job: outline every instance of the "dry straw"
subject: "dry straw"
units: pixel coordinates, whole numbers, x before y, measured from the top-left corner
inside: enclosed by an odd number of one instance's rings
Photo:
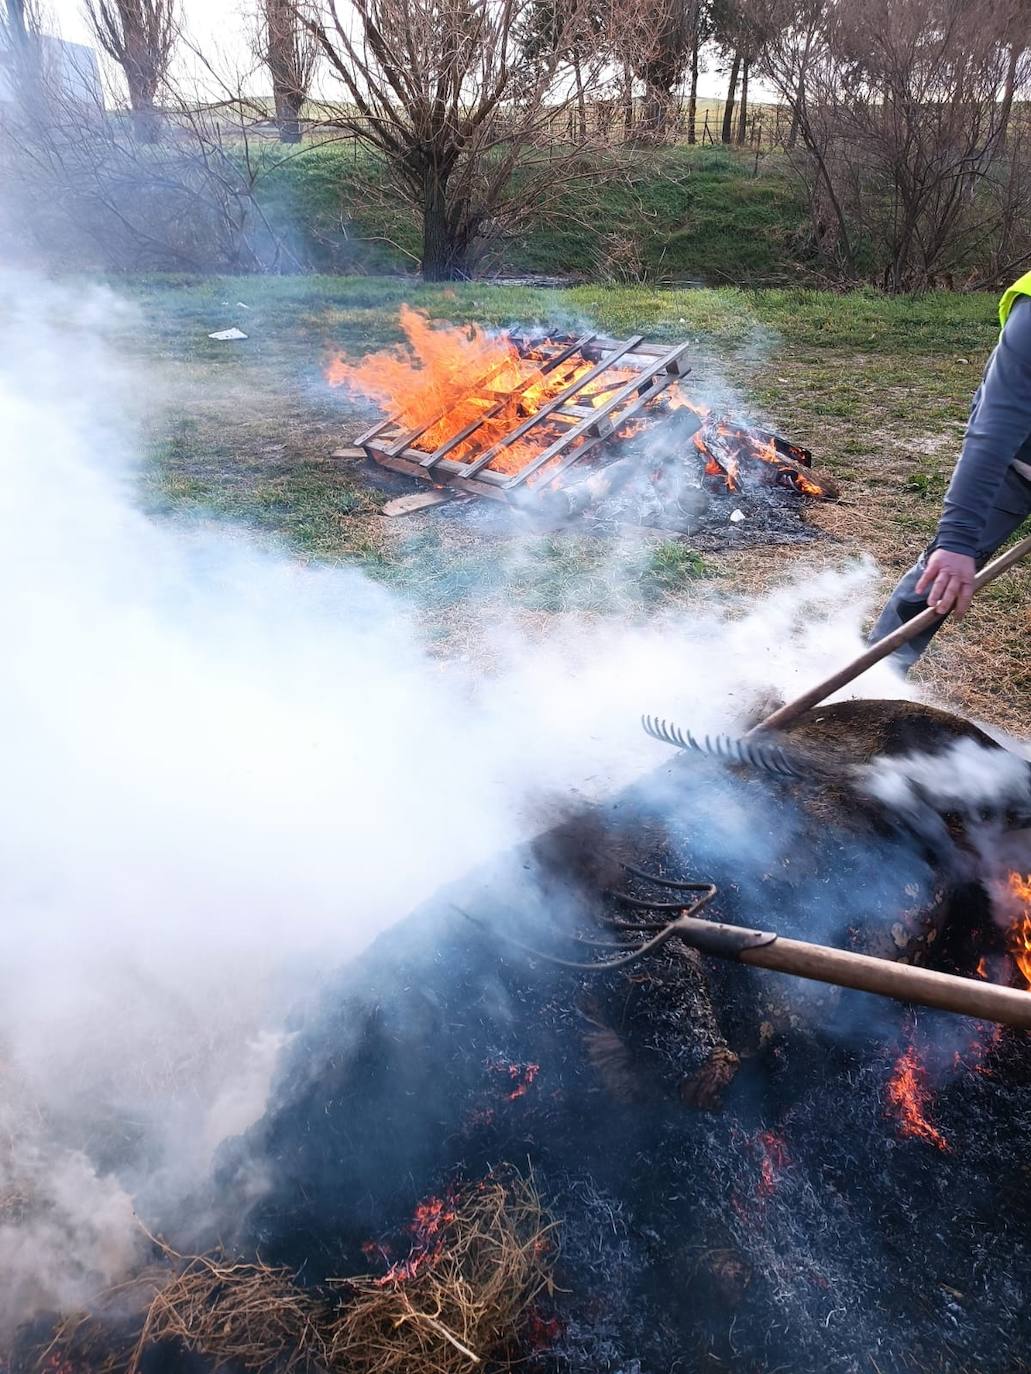
[[[536,1300],[551,1289],[552,1225],[546,1220],[533,1181],[508,1173],[463,1189],[448,1200],[446,1214],[428,1247],[416,1247],[410,1261],[377,1278],[368,1275],[332,1280],[321,1290],[303,1289],[289,1270],[258,1262],[238,1263],[221,1254],[186,1256],[155,1240],[174,1273],[151,1290],[133,1340],[115,1351],[107,1331],[107,1357],[90,1361],[99,1374],[138,1374],[145,1352],[157,1343],[172,1341],[209,1359],[215,1369],[232,1366],[254,1372],[339,1371],[349,1374],[468,1374],[490,1362],[491,1370],[511,1369],[519,1354],[519,1339]],[[102,1316],[78,1317],[67,1322],[48,1349],[101,1345]]]
[[[531,1181],[510,1179],[506,1185],[494,1179],[471,1189],[453,1204],[454,1221],[448,1222],[439,1254],[408,1280],[389,1283],[363,1277],[333,1286],[351,1291],[325,1333],[331,1367],[371,1374],[462,1374],[491,1357],[496,1368],[505,1369],[516,1356],[515,1341],[533,1303],[550,1285],[550,1232]]]

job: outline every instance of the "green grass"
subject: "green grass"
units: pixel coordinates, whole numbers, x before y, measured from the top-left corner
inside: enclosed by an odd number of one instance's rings
[[[763,347],[762,330],[772,331],[769,342],[779,352],[793,348],[890,356],[919,355],[933,371],[954,365],[979,368],[998,331],[995,296],[985,293],[930,292],[914,298],[891,297],[868,289],[842,293],[794,288],[717,287],[706,289],[627,285],[578,285],[562,289],[497,286],[482,282],[428,285],[406,278],[333,276],[251,278],[152,274],[108,279],[148,310],[149,347],[188,350],[190,358],[215,363],[301,342],[316,350],[346,342],[377,347],[401,337],[396,315],[404,301],[440,320],[467,319],[489,324],[540,323],[563,329],[591,324],[615,332],[635,329],[658,339],[697,338],[734,349]],[[252,335],[244,355],[207,338],[206,333],[236,323]],[[841,386],[861,385],[859,374],[842,374]],[[241,299],[251,310],[238,310]]]
[[[670,281],[684,278],[734,282],[784,280],[796,272],[804,238],[805,205],[799,184],[779,155],[764,158],[757,169],[752,157],[723,147],[680,147],[652,151],[615,149],[580,160],[577,175],[548,206],[507,238],[487,245],[485,265],[502,274],[555,273],[630,280]],[[325,271],[411,271],[421,249],[418,214],[390,192],[369,194],[369,182],[379,188],[388,181],[382,166],[348,142],[314,144],[282,161],[275,146],[265,152],[268,169],[258,180],[259,199],[300,263]]]
[[[992,296],[937,294],[895,300],[867,290],[845,294],[725,286],[696,290],[623,285],[544,290],[471,284],[428,287],[397,277],[198,278],[149,276],[117,279],[113,285],[137,307],[117,324],[125,352],[146,362],[159,403],[150,424],[146,500],[162,515],[243,523],[303,559],[359,565],[425,610],[432,632],[447,640],[449,618],[496,605],[546,617],[556,614],[647,616],[657,607],[768,586],[803,559],[819,564],[871,551],[888,571],[901,572],[934,530],[948,477],[958,455],[968,403],[997,330]],[[322,367],[335,350],[358,354],[398,341],[398,306],[406,300],[437,319],[502,324],[529,322],[692,341],[693,387],[731,386],[748,414],[814,449],[818,466],[840,481],[844,499],[811,513],[831,538],[808,549],[698,555],[688,541],[649,538],[614,565],[609,541],[578,529],[550,535],[470,533],[465,522],[429,514],[393,522],[379,516],[384,494],[371,489],[363,470],[327,458],[376,416],[375,408],[324,384]],[[933,652],[926,671],[936,688],[969,710],[1016,726],[1023,716],[1021,680],[1031,575],[1017,571]],[[251,336],[237,344],[211,342],[206,334],[234,323]]]

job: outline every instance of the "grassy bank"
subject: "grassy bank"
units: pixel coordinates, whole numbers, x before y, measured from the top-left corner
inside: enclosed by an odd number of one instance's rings
[[[463,597],[512,599],[530,614],[649,614],[654,607],[703,595],[764,589],[800,567],[833,564],[872,552],[889,578],[906,566],[935,527],[947,478],[958,453],[967,406],[996,333],[990,296],[933,294],[906,302],[863,292],[843,296],[806,291],[579,287],[558,291],[483,286],[417,287],[395,278],[167,279],[118,279],[138,310],[120,326],[126,349],[147,362],[165,397],[152,424],[148,500],[163,513],[209,514],[258,527],[306,558],[359,564],[420,602],[443,638],[460,631]],[[811,513],[829,537],[817,545],[698,554],[688,545],[659,537],[641,545],[618,587],[610,584],[606,550],[582,532],[544,536],[524,547],[517,574],[501,574],[498,535],[430,515],[393,523],[378,514],[383,499],[359,469],[327,458],[376,413],[322,383],[322,367],[330,352],[371,350],[398,339],[397,307],[404,299],[440,318],[500,323],[536,321],[693,340],[694,377],[700,391],[733,387],[742,408],[814,449],[819,466],[839,480],[844,498]],[[1019,729],[1028,726],[1027,612],[1031,574],[1014,573],[986,593],[964,625],[948,630],[921,670],[927,682],[962,709]],[[251,336],[237,345],[210,341],[207,333],[235,323]],[[446,624],[440,609],[458,598],[456,622]]]
[[[582,160],[573,179],[543,212],[532,213],[520,230],[491,245],[481,268],[506,274],[568,274],[615,280],[767,281],[792,277],[805,257],[805,206],[800,187],[779,154],[760,159],[720,147],[684,147],[655,151],[613,149]],[[259,199],[300,260],[322,271],[411,271],[421,248],[416,214],[383,189],[384,171],[350,143],[315,145],[277,166],[259,179]]]

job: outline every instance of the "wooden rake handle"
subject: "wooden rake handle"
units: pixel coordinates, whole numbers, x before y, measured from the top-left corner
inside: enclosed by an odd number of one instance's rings
[[[857,658],[795,699],[782,706],[751,729],[747,735],[782,728],[847,684],[908,641],[948,617],[929,607],[898,629],[876,642]],[[1031,536],[1027,536],[984,567],[975,577],[974,592],[978,591],[1031,553]]]
[[[781,936],[768,931],[754,931],[684,915],[672,924],[676,934],[703,952],[761,968],[1024,1029],[1031,1029],[1031,992]]]

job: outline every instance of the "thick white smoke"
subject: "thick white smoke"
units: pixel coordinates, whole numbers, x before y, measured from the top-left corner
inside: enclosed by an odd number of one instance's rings
[[[642,710],[667,714],[698,730],[729,729],[758,689],[797,690],[853,653],[873,569],[809,578],[741,614],[718,607],[635,628],[600,622],[531,643],[510,625],[497,625],[493,676],[428,656],[403,601],[356,572],[314,569],[258,548],[246,536],[152,520],[137,507],[134,482],[150,382],[110,342],[127,306],[106,290],[73,291],[20,277],[0,282],[0,644],[0,723],[4,768],[0,831],[0,1331],[46,1307],[67,1307],[124,1270],[135,1248],[132,1206],[166,1208],[201,1179],[218,1144],[259,1115],[289,1005],[434,888],[525,833],[541,789],[601,794],[665,757],[636,724]],[[890,680],[885,668],[862,683],[874,695]]]

